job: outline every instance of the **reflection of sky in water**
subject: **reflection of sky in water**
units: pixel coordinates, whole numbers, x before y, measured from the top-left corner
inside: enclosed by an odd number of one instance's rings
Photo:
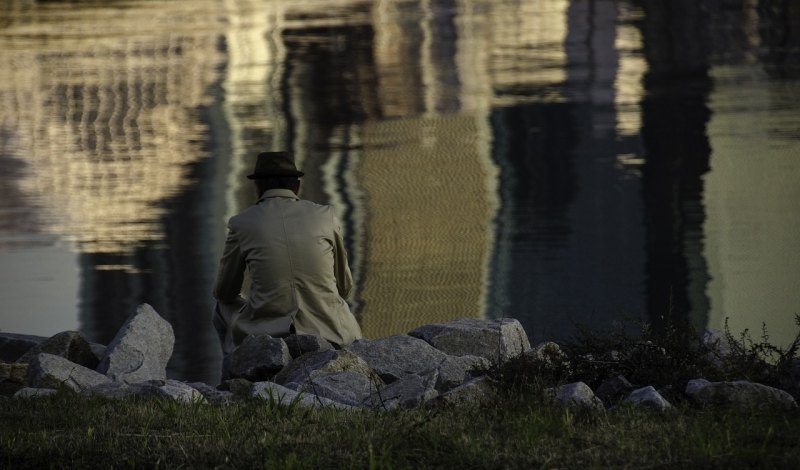
[[[798,41],[782,24],[798,24],[798,10],[725,9],[713,2],[678,1],[667,11],[660,2],[566,1],[521,2],[282,2],[229,0],[220,2],[125,2],[126,8],[11,2],[10,19],[0,32],[0,170],[0,303],[0,329],[41,335],[78,327],[96,341],[106,341],[138,302],[151,302],[175,327],[177,339],[171,374],[183,377],[213,377],[218,357],[208,324],[209,296],[227,217],[252,201],[252,189],[243,178],[259,150],[291,147],[306,175],[303,196],[335,206],[345,224],[357,291],[352,300],[370,337],[405,331],[419,324],[466,316],[511,316],[521,319],[534,340],[568,335],[575,321],[601,327],[626,314],[656,321],[670,307],[699,326],[720,327],[728,315],[733,327],[757,329],[763,319],[778,340],[787,340],[798,304],[798,172],[797,54],[779,45]]]

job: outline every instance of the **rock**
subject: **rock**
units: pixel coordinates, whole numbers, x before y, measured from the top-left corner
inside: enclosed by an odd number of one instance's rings
[[[273,378],[273,382],[292,388],[298,388],[310,379],[312,372],[317,371],[321,373],[348,371],[355,372],[365,376],[374,382],[380,385],[382,381],[362,358],[347,350],[328,350],[305,354],[294,360]]]
[[[734,382],[712,382],[696,389],[691,397],[694,402],[703,405],[717,405],[733,407],[738,409],[783,410],[789,410],[797,408],[797,403],[790,394],[782,390],[757,383],[742,381]]]
[[[206,404],[207,402],[202,393],[186,383],[175,380],[169,379],[167,380],[151,380],[136,385],[140,388],[136,395],[141,396],[151,396],[160,398],[164,398],[184,403],[191,404],[197,403]]]
[[[232,393],[236,399],[249,398],[251,395],[253,383],[246,379],[231,379],[225,381],[217,388],[222,391],[228,391]]]
[[[490,320],[485,320],[470,318],[466,318],[443,323],[423,326],[411,331],[408,335],[422,339],[444,353],[457,356],[474,355],[486,358],[491,361],[493,365],[498,365],[522,354],[530,348],[529,340],[519,321],[507,318]]]
[[[381,389],[374,392],[363,404],[372,408],[388,410],[397,408],[406,409],[418,407],[436,398],[439,394],[435,387],[438,376],[437,371],[423,376],[413,374],[405,376]]]
[[[644,406],[659,411],[663,411],[672,407],[672,405],[658,393],[655,388],[651,386],[647,386],[633,391],[624,401],[623,403],[627,403]]]
[[[491,363],[486,358],[475,356],[446,356],[444,360],[437,369],[437,375],[438,379],[436,383],[435,388],[438,392],[442,393],[454,388],[475,377],[481,375],[491,367]]]
[[[554,398],[561,403],[572,406],[584,407],[599,410],[604,410],[604,406],[601,400],[597,398],[590,387],[583,382],[576,382],[574,383],[566,384],[558,387],[553,390]]]
[[[617,376],[606,380],[595,390],[595,395],[607,404],[616,404],[628,396],[635,388],[624,376],[619,375]]]
[[[29,350],[47,339],[46,337],[31,335],[20,334],[0,332],[0,362],[12,363],[16,361]]]
[[[49,338],[35,346],[19,358],[16,362],[21,363],[28,363],[36,356],[41,353],[46,353],[62,357],[72,362],[94,370],[97,366],[99,362],[97,358],[92,351],[89,343],[78,331],[66,331],[57,334]]]
[[[28,364],[24,363],[20,364],[16,364],[0,363],[0,395],[7,396],[15,395],[18,390],[22,389],[25,385],[28,368]]]
[[[194,382],[187,384],[202,394],[208,403],[214,405],[226,405],[235,401],[236,397],[233,392],[220,390],[212,386],[202,382]]]
[[[109,344],[97,370],[116,381],[123,381],[127,383],[135,383],[150,380],[166,380],[166,366],[172,353],[174,344],[174,334],[171,325],[165,320],[148,304],[143,304],[138,307],[136,312],[123,325],[113,340]]]
[[[297,358],[306,353],[331,350],[333,347],[328,341],[321,337],[316,335],[290,335],[284,339],[289,349],[290,356],[293,358]]]
[[[697,393],[700,389],[712,383],[706,379],[698,378],[700,379],[695,379],[688,381],[685,389],[685,393],[688,397],[693,398]]]
[[[110,381],[108,377],[92,370],[71,362],[64,358],[45,353],[41,353],[29,363],[26,385],[35,388],[54,388],[65,387],[76,392]]]
[[[142,387],[138,384],[129,384],[122,382],[116,382],[110,381],[108,382],[99,384],[85,389],[81,391],[81,395],[86,396],[96,396],[115,399],[137,396],[142,394]]]
[[[239,347],[225,358],[224,369],[227,373],[226,377],[235,378],[244,378],[256,382],[270,379],[290,362],[291,358],[287,344],[281,338],[274,338],[268,335],[259,335],[246,337]]]
[[[167,399],[184,403],[208,403],[202,393],[193,387],[186,383],[170,379],[168,380],[153,380],[130,384],[122,382],[110,382],[91,387],[82,391],[81,394],[85,396],[99,396],[116,399],[121,398],[137,397],[160,398]]]
[[[13,396],[15,398],[34,398],[50,396],[56,394],[58,390],[47,388],[38,388],[24,387],[17,391]]]
[[[346,347],[345,350],[352,352],[363,359],[385,383],[390,383],[402,377],[412,374],[423,375],[437,369],[448,356],[423,340],[407,335],[401,334],[373,340],[359,340]]]
[[[326,398],[342,404],[353,406],[361,406],[377,388],[370,379],[360,373],[349,371],[327,373],[313,372],[310,380],[298,391],[302,392],[311,393],[317,396]]]
[[[302,393],[272,382],[258,382],[253,384],[251,395],[254,398],[259,398],[267,401],[272,404],[280,406],[322,407],[330,407],[340,409],[352,409],[352,407],[321,397],[312,394]]]
[[[492,399],[496,396],[496,384],[489,377],[483,376],[471,380],[441,395],[437,398],[427,403],[432,406],[436,406],[449,405],[453,406],[472,405],[484,403]]]

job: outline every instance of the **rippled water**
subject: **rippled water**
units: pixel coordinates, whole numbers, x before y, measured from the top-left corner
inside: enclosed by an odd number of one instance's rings
[[[335,206],[345,224],[356,289],[351,301],[369,338],[407,331],[420,324],[466,316],[519,318],[534,341],[569,336],[576,322],[601,327],[626,316],[661,324],[665,317],[689,318],[697,326],[759,329],[763,321],[776,341],[787,342],[795,332],[793,315],[800,312],[800,141],[800,7],[788,2],[550,0],[536,1],[292,1],[244,0],[35,2],[5,1],[0,25],[0,330],[44,335],[77,328],[94,341],[107,342],[139,302],[150,302],[176,329],[176,350],[169,371],[172,377],[214,381],[220,354],[210,324],[210,291],[228,217],[253,201],[253,191],[244,177],[259,150],[291,148],[305,173],[303,197]]]

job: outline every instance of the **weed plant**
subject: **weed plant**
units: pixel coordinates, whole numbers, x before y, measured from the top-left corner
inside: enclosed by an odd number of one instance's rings
[[[689,380],[703,378],[712,381],[746,380],[785,389],[798,398],[798,352],[800,348],[800,329],[791,344],[784,347],[774,345],[770,341],[766,326],[762,326],[760,337],[755,339],[747,329],[737,337],[731,333],[726,320],[724,330],[716,335],[700,332],[687,323],[671,322],[657,332],[647,323],[629,321],[617,322],[608,330],[597,330],[578,325],[576,334],[554,351],[545,350],[540,356],[521,356],[493,372],[493,376],[510,388],[529,389],[582,381],[594,389],[607,379],[621,375],[635,385],[642,386],[650,385],[666,391],[682,391]],[[795,321],[800,328],[800,316],[795,316]],[[672,393],[673,397],[680,398],[680,394]]]

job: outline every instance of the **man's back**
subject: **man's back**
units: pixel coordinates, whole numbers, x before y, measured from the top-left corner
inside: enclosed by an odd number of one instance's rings
[[[264,333],[275,335],[288,333],[288,325],[292,320],[297,333],[317,334],[337,344],[348,344],[362,335],[360,329],[343,297],[348,295],[352,282],[341,235],[341,228],[331,207],[300,200],[292,191],[284,189],[272,189],[265,192],[257,203],[230,219],[229,234],[217,281],[216,296],[221,301],[228,301],[239,295],[245,265],[252,279],[249,295],[243,308],[232,320],[234,342],[238,344],[246,335]]]

